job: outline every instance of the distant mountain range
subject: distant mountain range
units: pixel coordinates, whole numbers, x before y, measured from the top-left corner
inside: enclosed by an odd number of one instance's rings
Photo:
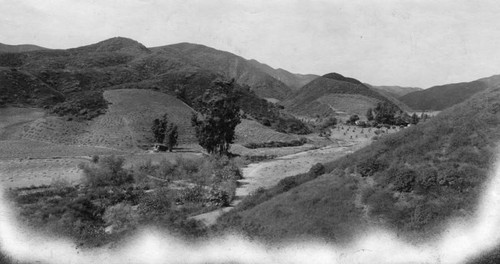
[[[415,92],[424,90],[422,88],[412,87],[391,86],[379,86],[367,85],[378,91],[385,93],[394,97],[395,98],[399,98],[409,93]]]
[[[427,89],[409,93],[399,98],[404,103],[414,110],[440,111],[462,102],[470,98],[476,94],[487,89],[487,88],[496,86],[500,84],[500,75],[496,75],[487,78],[483,78],[475,81],[442,85],[432,87]]]
[[[19,45],[9,45],[0,43],[0,52],[9,52],[13,53],[18,52],[24,52],[40,50],[44,50],[47,49],[39,46],[29,44]]]

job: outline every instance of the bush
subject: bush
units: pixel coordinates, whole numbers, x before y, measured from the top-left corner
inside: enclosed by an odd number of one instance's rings
[[[133,209],[131,205],[126,203],[119,203],[109,207],[105,211],[103,217],[104,222],[108,226],[112,226],[114,232],[120,232],[135,228],[138,222],[138,217],[137,212]]]
[[[99,159],[98,164],[87,164],[83,163],[79,166],[83,171],[85,182],[89,185],[94,187],[101,186],[119,186],[124,184],[133,182],[134,180],[133,176],[127,171],[123,169],[124,159],[123,157],[110,156],[106,156]]]

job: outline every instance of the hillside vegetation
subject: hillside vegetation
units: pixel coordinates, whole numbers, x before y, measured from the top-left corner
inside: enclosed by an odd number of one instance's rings
[[[311,177],[305,184],[295,185],[294,180],[281,182],[282,186],[289,186],[284,193],[273,196],[268,193],[261,194],[257,193],[242,202],[242,207],[236,209],[223,217],[219,222],[218,228],[239,230],[251,236],[273,240],[315,236],[338,242],[347,242],[357,234],[374,226],[381,226],[395,230],[400,235],[409,239],[419,239],[439,233],[446,220],[452,217],[467,217],[472,215],[484,182],[493,163],[493,158],[500,136],[500,89],[496,88],[484,92],[463,103],[448,109],[429,121],[382,138],[369,146],[341,159],[326,165],[326,174],[317,178]]]
[[[42,50],[46,49],[46,48],[34,45],[26,44],[16,45],[12,45],[4,44],[0,43],[0,52],[12,53],[19,52],[27,52],[31,51]]]
[[[404,103],[414,110],[419,111],[440,111],[462,102],[470,98],[474,95],[491,87],[494,87],[500,83],[500,76],[490,76],[492,77],[485,78],[470,82],[459,83],[436,86],[420,91],[410,93],[398,98]]]

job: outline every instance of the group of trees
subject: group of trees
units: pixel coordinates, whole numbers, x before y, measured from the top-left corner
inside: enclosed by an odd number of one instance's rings
[[[197,102],[201,110],[199,115],[193,113],[192,120],[192,124],[195,128],[196,134],[199,144],[211,154],[227,155],[231,144],[235,138],[235,128],[241,121],[240,110],[237,104],[237,97],[233,90],[234,86],[234,79],[229,82],[219,81],[215,82],[215,86],[211,91],[207,91]]]
[[[411,116],[405,112],[400,110],[394,105],[387,102],[379,102],[374,109],[370,108],[367,110],[366,117],[369,122],[373,122],[378,124],[397,125],[401,125],[416,124],[422,119],[428,116],[423,114],[420,118],[415,112]]]
[[[231,144],[235,138],[235,128],[241,122],[240,109],[237,104],[238,97],[234,91],[234,80],[228,82],[216,81],[213,87],[197,100],[198,108],[201,109],[199,114],[193,114],[191,122],[195,129],[197,138],[200,145],[210,154],[227,155]],[[168,115],[164,114],[162,118],[153,120],[152,130],[155,142],[165,144],[170,152],[173,147],[177,145],[178,131],[177,125],[168,121]]]
[[[160,119],[156,119],[153,121],[152,130],[154,137],[155,143],[165,144],[170,152],[174,149],[172,148],[177,145],[178,135],[178,128],[176,124],[169,122],[168,118],[168,114],[164,114]]]

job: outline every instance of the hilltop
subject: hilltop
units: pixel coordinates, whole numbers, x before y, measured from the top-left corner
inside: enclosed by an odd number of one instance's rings
[[[409,93],[399,98],[404,103],[415,110],[425,110],[436,111],[443,110],[466,100],[478,93],[485,90],[490,87],[494,87],[500,84],[500,76],[496,75],[487,78],[483,78],[475,81],[450,84],[436,86],[420,91]]]
[[[282,181],[277,186],[285,192],[273,196],[272,192],[260,191],[242,202],[241,206],[220,219],[218,228],[236,229],[252,236],[274,241],[314,236],[341,243],[351,241],[356,235],[375,227],[389,228],[405,238],[418,241],[423,238],[430,237],[440,232],[447,219],[472,215],[484,182],[492,165],[497,143],[500,139],[500,88],[491,88],[474,96],[470,99],[448,109],[429,121],[385,137],[352,154],[326,165],[326,173],[316,178],[309,174]],[[296,186],[301,179],[309,179],[306,183]]]
[[[354,114],[361,116],[365,116],[368,108],[374,108],[378,102],[386,101],[392,103],[389,99],[369,88],[356,79],[343,76],[337,73],[330,73],[320,77],[316,78],[293,94],[284,104],[287,109],[298,116],[305,116],[309,117],[335,115],[345,117]]]

